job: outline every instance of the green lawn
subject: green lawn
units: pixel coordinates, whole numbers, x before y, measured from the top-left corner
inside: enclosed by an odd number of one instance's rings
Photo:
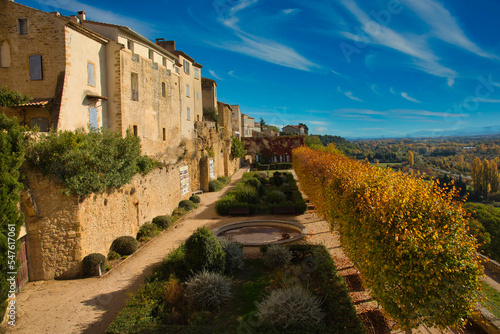
[[[481,303],[484,306],[491,312],[496,316],[500,318],[500,309],[497,308],[490,304],[492,303],[500,307],[500,293],[488,284],[484,282],[483,281],[482,289],[481,293],[488,299],[486,300],[482,300]]]

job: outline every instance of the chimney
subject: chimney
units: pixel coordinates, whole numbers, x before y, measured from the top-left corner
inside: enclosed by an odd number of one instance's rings
[[[79,20],[77,16],[75,15],[71,15],[70,17],[70,21],[71,21],[75,23],[79,23]]]
[[[86,12],[84,11],[79,11],[78,13],[78,17],[80,21],[80,23],[81,23],[86,20]]]
[[[175,50],[175,41],[165,41],[165,39],[163,38],[159,38],[157,39],[156,40],[156,44],[160,46],[170,52],[174,52]]]
[[[61,15],[58,11],[54,11],[49,13],[52,14],[56,16],[61,16]]]

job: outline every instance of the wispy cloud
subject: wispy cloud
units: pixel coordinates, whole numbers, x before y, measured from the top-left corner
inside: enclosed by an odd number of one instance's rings
[[[372,84],[370,87],[371,90],[376,94],[380,96],[383,96],[381,93],[376,90],[377,84]]]
[[[390,91],[394,96],[396,93],[393,87],[392,88],[391,86]]]
[[[364,102],[361,99],[353,95],[354,94],[350,91],[343,91],[341,87],[338,87],[337,89],[339,93],[343,94],[350,99],[359,102]]]
[[[366,116],[376,115],[380,117],[401,118],[408,118],[408,116],[425,117],[423,116],[432,117],[457,118],[462,118],[470,116],[464,113],[454,113],[440,112],[418,109],[399,109],[377,110],[368,109],[348,108],[341,108],[333,111],[334,115],[353,116],[357,116],[361,115]]]
[[[301,10],[297,8],[288,8],[290,9],[285,9],[281,11],[282,14],[287,15],[293,15],[298,14]]]
[[[489,99],[479,98],[475,98],[472,100],[476,102],[491,103],[500,103],[500,99]]]
[[[410,35],[404,35],[384,25],[377,25],[377,29],[373,29],[373,20],[352,0],[342,0],[342,3],[359,22],[362,30],[366,36],[360,36],[346,31],[340,33],[345,37],[357,41],[385,47],[399,52],[411,57],[413,60],[412,65],[428,73],[439,77],[443,77],[452,80],[457,77],[457,73],[453,70],[439,63],[439,59],[432,51],[423,39]]]
[[[143,21],[130,17],[118,14],[114,11],[106,10],[84,3],[77,1],[64,1],[42,0],[34,0],[39,3],[42,4],[43,10],[50,12],[56,10],[62,10],[69,11],[75,14],[79,11],[86,11],[87,19],[97,21],[126,26],[143,35],[150,35],[157,34],[159,31],[154,26],[154,24]]]
[[[309,71],[315,68],[319,68],[319,66],[301,55],[292,48],[276,41],[271,39],[258,36],[245,32],[240,26],[240,19],[236,14],[258,2],[255,0],[242,0],[239,4],[233,7],[225,17],[219,17],[218,21],[233,32],[237,38],[237,40],[219,43],[208,43],[214,46],[226,49],[272,63],[283,66],[305,71]]]
[[[212,70],[209,70],[210,75],[215,78],[219,80],[224,80],[223,78],[216,74],[216,72]]]
[[[324,121],[308,121],[306,122],[314,125],[325,125],[329,124],[328,122]]]
[[[438,38],[453,45],[460,47],[482,57],[494,59],[498,59],[499,57],[493,54],[484,51],[467,37],[455,19],[447,9],[440,3],[434,0],[403,0],[404,4],[409,7],[425,22],[432,27],[432,34]]]
[[[422,102],[408,95],[408,93],[404,92],[403,93],[402,91],[401,96],[404,98],[409,101],[416,103],[422,103]]]

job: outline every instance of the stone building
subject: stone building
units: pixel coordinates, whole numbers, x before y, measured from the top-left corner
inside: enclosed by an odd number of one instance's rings
[[[10,1],[0,1],[0,16],[4,24],[0,25],[0,82],[10,89],[32,97],[32,101],[14,108],[2,108],[3,113],[18,117],[22,123],[31,127],[38,126],[41,131],[47,131],[51,128],[57,130],[71,130],[81,127],[108,127],[109,123],[107,98],[108,94],[108,82],[107,55],[117,46],[106,38],[80,25],[78,17],[64,17],[57,13],[49,13],[38,10]]]
[[[212,108],[217,109],[217,84],[215,80],[203,77],[202,80],[202,95],[203,109],[208,109]]]
[[[205,95],[202,89],[201,66],[185,53],[175,49],[175,42],[159,39],[153,42],[125,26],[87,20],[85,12],[69,17],[30,8],[12,1],[0,0],[0,84],[34,98],[28,103],[0,110],[31,126],[37,125],[43,130],[72,130],[89,127],[110,129],[124,135],[129,131],[141,139],[143,152],[165,163],[164,167],[156,169],[145,176],[136,175],[131,183],[111,193],[97,194],[83,198],[61,196],[61,184],[36,172],[31,173],[27,178],[28,187],[23,194],[21,207],[26,218],[21,236],[25,257],[21,261],[31,280],[78,277],[81,273],[81,260],[88,254],[98,252],[106,255],[113,240],[122,235],[135,236],[141,225],[159,215],[170,214],[180,201],[189,197],[194,190],[208,190],[208,181],[221,175],[230,176],[240,167],[240,159],[231,159],[231,112],[223,105],[227,127],[218,128],[203,120],[203,99]],[[212,105],[217,106],[216,83],[212,80]]]
[[[241,139],[242,130],[241,125],[241,111],[239,105],[231,105],[232,110],[231,121],[232,126],[233,130],[233,135],[240,139]]]
[[[255,129],[255,118],[251,117],[250,116],[245,114],[241,114],[241,123],[242,137],[252,137],[252,134]]]
[[[304,135],[306,131],[305,126],[301,125],[288,125],[282,128],[282,132],[285,132],[290,133],[296,135]]]

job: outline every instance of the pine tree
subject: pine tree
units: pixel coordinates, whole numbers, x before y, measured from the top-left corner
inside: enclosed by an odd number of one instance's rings
[[[409,150],[411,151],[408,151],[408,155],[407,156],[408,162],[411,168],[412,167],[414,166],[414,155],[413,151]]]

